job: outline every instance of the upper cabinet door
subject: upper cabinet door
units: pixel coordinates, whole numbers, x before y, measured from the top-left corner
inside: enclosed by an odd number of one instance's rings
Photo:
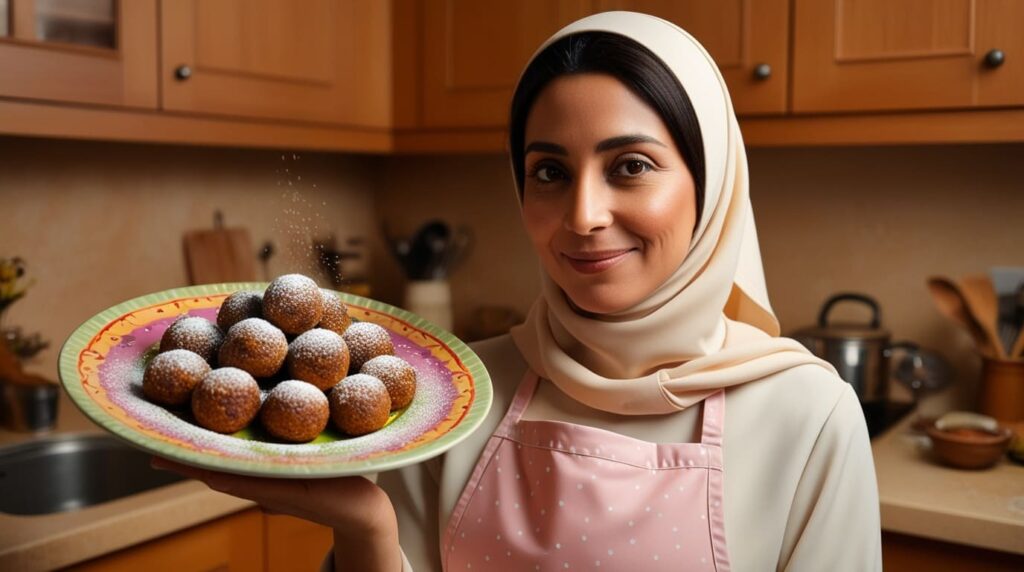
[[[390,85],[388,35],[389,3],[371,0],[164,0],[161,4],[163,107],[169,110],[274,119],[287,119],[386,128],[390,120]]]
[[[146,108],[157,108],[157,0],[0,0],[0,96],[79,103]]]
[[[719,0],[712,2],[704,0],[595,0],[597,11],[626,10],[647,13],[673,22],[691,34],[704,45],[717,64],[727,84],[737,114],[785,113],[788,66],[787,50],[789,27],[789,0]]]
[[[475,0],[425,0],[423,8],[423,65],[421,123],[424,127],[502,127],[506,125],[512,91],[524,66],[540,44],[557,30],[588,12],[589,0],[525,0],[494,2]]]
[[[1024,19],[1024,3],[1015,0],[795,0],[793,111],[848,111],[953,108],[1024,103],[1024,41],[1019,28]]]

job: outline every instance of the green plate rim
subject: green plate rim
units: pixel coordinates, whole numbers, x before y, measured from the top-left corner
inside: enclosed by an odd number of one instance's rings
[[[449,332],[423,318],[403,309],[373,299],[328,289],[347,303],[388,314],[436,337],[453,350],[472,376],[475,397],[461,422],[438,439],[411,450],[366,460],[317,464],[269,465],[265,462],[220,457],[179,447],[140,433],[113,417],[87,395],[82,386],[78,370],[78,358],[81,352],[100,330],[127,313],[174,299],[223,294],[248,289],[262,291],[268,286],[268,282],[235,282],[174,288],[137,297],[108,308],[85,321],[64,341],[59,358],[59,372],[62,385],[78,408],[96,424],[130,444],[153,454],[196,467],[244,475],[279,478],[325,478],[376,473],[416,464],[443,453],[467,437],[478,428],[490,410],[493,394],[490,376],[480,359],[465,343]]]

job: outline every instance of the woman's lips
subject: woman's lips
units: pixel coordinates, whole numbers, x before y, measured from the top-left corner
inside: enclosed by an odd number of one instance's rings
[[[601,272],[616,265],[628,256],[634,249],[621,249],[619,250],[591,251],[583,252],[562,253],[562,255],[571,266],[577,271],[584,274],[591,274]]]

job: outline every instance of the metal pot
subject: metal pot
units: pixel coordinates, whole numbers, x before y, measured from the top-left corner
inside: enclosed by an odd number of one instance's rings
[[[804,345],[817,356],[833,364],[841,378],[850,383],[862,403],[886,401],[888,397],[889,361],[893,352],[898,349],[915,352],[916,346],[909,342],[890,343],[890,333],[882,328],[879,304],[869,296],[855,293],[840,293],[829,298],[821,309],[816,327],[805,328],[794,333],[792,337]],[[870,307],[871,318],[869,323],[829,323],[829,314],[839,302],[854,302]]]

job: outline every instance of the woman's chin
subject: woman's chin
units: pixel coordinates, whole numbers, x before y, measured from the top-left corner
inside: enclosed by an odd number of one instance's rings
[[[600,285],[602,286],[575,289],[565,292],[574,307],[587,313],[597,315],[614,314],[625,310],[637,304],[640,300],[634,300],[629,296],[623,296],[623,289],[621,285],[617,286],[610,284]]]

